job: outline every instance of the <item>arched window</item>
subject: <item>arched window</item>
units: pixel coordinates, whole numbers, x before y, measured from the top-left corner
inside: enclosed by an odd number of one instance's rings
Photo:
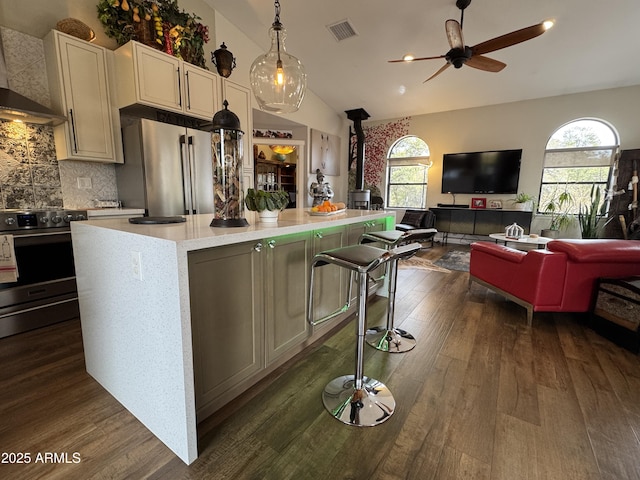
[[[601,191],[601,197],[604,201],[611,166],[619,145],[618,135],[611,125],[596,119],[579,119],[563,125],[554,132],[547,143],[538,206],[539,212],[543,213],[552,198],[557,198],[562,192],[568,192],[572,200],[569,213],[578,214],[581,205],[589,205],[591,188],[595,184]]]
[[[406,136],[397,140],[390,148],[387,158],[387,207],[396,208],[414,208],[421,209],[426,207],[428,169],[431,165],[429,148],[425,141],[415,136]]]

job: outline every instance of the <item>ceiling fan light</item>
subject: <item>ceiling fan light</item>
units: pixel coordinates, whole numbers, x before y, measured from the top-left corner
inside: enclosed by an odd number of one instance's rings
[[[299,109],[306,90],[306,73],[303,65],[296,57],[287,53],[285,48],[284,41],[286,37],[286,31],[279,19],[280,5],[278,0],[275,3],[276,17],[269,31],[271,39],[271,48],[267,53],[256,58],[250,69],[250,80],[251,88],[261,110],[276,113],[292,113]]]
[[[402,59],[406,62],[410,62],[414,60],[415,57],[414,56],[410,54],[405,54]]]
[[[543,26],[546,32],[547,29],[548,30],[554,26],[555,22],[552,20],[546,20],[543,22]]]

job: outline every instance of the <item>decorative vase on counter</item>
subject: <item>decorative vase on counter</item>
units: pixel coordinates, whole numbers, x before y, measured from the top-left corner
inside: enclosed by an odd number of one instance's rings
[[[240,227],[249,226],[244,216],[244,202],[242,198],[242,166],[243,156],[242,139],[243,133],[240,129],[240,122],[238,117],[228,109],[228,103],[225,99],[223,103],[224,108],[215,114],[213,118],[211,140],[212,152],[214,199],[214,208],[215,216],[210,225],[212,227]]]

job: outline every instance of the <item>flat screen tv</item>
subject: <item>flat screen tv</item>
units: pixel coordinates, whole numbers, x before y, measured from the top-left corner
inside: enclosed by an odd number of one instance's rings
[[[517,194],[522,153],[522,149],[507,150],[447,154],[443,156],[442,193],[493,194]]]

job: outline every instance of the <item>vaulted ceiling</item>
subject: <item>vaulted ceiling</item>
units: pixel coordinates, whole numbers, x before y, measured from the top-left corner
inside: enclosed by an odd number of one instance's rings
[[[337,112],[360,107],[365,108],[374,120],[475,107],[523,100],[640,84],[640,62],[639,51],[640,3],[635,0],[473,0],[465,11],[463,29],[465,45],[471,46],[487,40],[548,19],[555,19],[556,25],[542,36],[486,55],[508,65],[500,73],[491,73],[464,66],[460,69],[449,68],[433,80],[422,83],[446,62],[439,60],[392,64],[387,60],[400,58],[406,53],[422,56],[444,55],[449,49],[444,26],[448,18],[461,19],[454,0],[325,0],[319,1],[281,0],[281,20],[287,31],[287,50],[302,61],[308,72],[308,87]],[[274,19],[274,2],[265,0],[205,0],[266,51],[270,45],[267,31]],[[352,37],[338,42],[327,27],[346,19],[357,33]]]

